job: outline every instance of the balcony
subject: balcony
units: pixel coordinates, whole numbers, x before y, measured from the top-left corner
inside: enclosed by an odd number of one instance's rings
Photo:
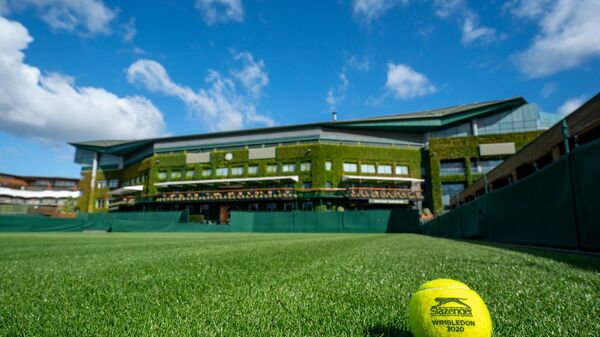
[[[400,200],[417,202],[423,200],[422,190],[414,190],[406,188],[383,188],[361,187],[352,187],[347,189],[346,196],[350,199],[386,200]]]
[[[296,189],[294,188],[266,188],[264,189],[250,189],[228,190],[213,190],[199,191],[177,192],[169,192],[161,193],[158,197],[154,198],[156,202],[173,202],[196,201],[233,201],[278,199],[280,200],[297,198]]]

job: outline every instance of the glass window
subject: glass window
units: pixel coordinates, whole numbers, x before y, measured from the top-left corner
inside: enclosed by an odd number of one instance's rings
[[[266,208],[267,211],[277,211],[277,204],[275,203],[267,203]]]
[[[440,164],[440,175],[442,176],[455,175],[464,175],[465,173],[465,166],[463,161],[445,161],[447,162],[442,161]]]
[[[221,176],[219,177],[227,176],[228,174],[228,168],[217,168],[216,171],[216,176]]]
[[[355,163],[343,163],[343,171],[346,172],[357,172],[358,168],[356,167],[359,166]]]
[[[465,187],[464,183],[448,183],[446,184],[442,184],[442,198],[443,204],[445,207],[450,205],[450,201],[453,196],[457,195],[462,191],[463,191]]]
[[[305,172],[306,171],[310,171],[311,169],[311,163],[307,162],[308,163],[301,163],[300,167],[301,171]]]
[[[282,166],[282,172],[286,173],[287,172],[295,172],[295,164],[285,164],[283,165]]]
[[[375,165],[369,164],[361,164],[361,173],[375,173]]]
[[[234,167],[232,168],[231,169],[231,175],[236,175],[238,176],[243,174],[243,167]]]
[[[503,162],[503,160],[501,159],[489,159],[479,160],[473,159],[471,163],[471,171],[473,174],[480,173],[486,173],[490,171]]]
[[[167,177],[167,173],[163,171],[159,171],[161,172],[158,172],[158,179],[161,180],[165,180]]]
[[[112,179],[108,181],[108,187],[111,188],[117,188],[119,184],[119,180],[117,179]]]
[[[171,178],[175,178],[176,179],[181,178],[181,172],[179,171],[172,171],[171,174]]]
[[[331,171],[332,167],[332,162],[330,161],[326,161],[325,164],[325,170],[327,171]]]
[[[212,174],[212,170],[210,169],[203,169],[202,172],[202,176],[205,177],[210,177]]]
[[[188,170],[186,173],[186,177],[189,178],[193,178],[194,176],[194,170]]]
[[[378,165],[377,168],[377,173],[380,174],[392,174],[392,166],[390,165]]]
[[[403,165],[396,165],[395,170],[395,174],[398,175],[407,175],[409,174],[408,167],[409,166]]]
[[[332,188],[332,182],[330,181],[326,181],[325,183],[325,187],[328,188]]]
[[[266,169],[267,173],[277,173],[278,169],[278,166],[276,165],[267,165],[267,168]]]
[[[255,175],[258,173],[258,166],[248,166],[247,171],[248,169],[248,174]]]
[[[304,182],[303,184],[303,188],[306,189],[312,188],[312,182]]]
[[[97,188],[106,188],[107,184],[106,180],[99,180],[97,186]]]

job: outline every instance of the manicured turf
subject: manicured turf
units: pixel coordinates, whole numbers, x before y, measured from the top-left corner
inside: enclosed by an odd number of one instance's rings
[[[0,234],[0,335],[21,336],[85,336],[89,335],[138,336],[410,336],[407,326],[407,304],[410,294],[425,280],[443,277],[455,278],[464,281],[481,294],[490,308],[496,336],[600,336],[600,258],[506,248],[413,235],[235,234],[85,234]]]

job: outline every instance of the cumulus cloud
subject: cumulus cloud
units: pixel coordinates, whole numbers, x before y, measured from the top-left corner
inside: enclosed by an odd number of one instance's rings
[[[462,34],[461,37],[461,43],[466,46],[470,45],[476,42],[483,44],[488,44],[496,39],[496,33],[495,29],[481,25],[479,16],[474,10],[470,8],[465,0],[434,0],[433,2],[435,15],[443,19],[455,19],[459,25]]]
[[[117,11],[106,6],[102,0],[0,0],[0,14],[6,15],[11,11],[19,11],[29,8],[33,8],[38,12],[42,19],[54,29],[87,34],[111,34],[111,23],[117,15]]]
[[[128,80],[132,83],[141,85],[150,91],[176,97],[183,101],[192,113],[202,121],[211,131],[240,129],[253,124],[260,124],[271,126],[275,124],[273,120],[267,116],[257,113],[256,108],[262,88],[268,83],[268,76],[264,70],[263,60],[255,61],[251,54],[245,52],[234,55],[234,59],[242,61],[243,65],[241,69],[230,70],[231,76],[225,76],[215,70],[209,70],[205,80],[208,88],[201,88],[195,91],[189,87],[175,82],[171,79],[166,70],[161,64],[153,60],[143,59],[137,61],[130,66],[127,71]],[[238,91],[238,85],[245,89],[246,93]]]
[[[377,19],[388,11],[392,8],[398,5],[408,5],[409,1],[407,0],[353,0],[352,6],[352,10],[355,17],[360,20],[368,24]]]
[[[228,22],[232,21],[237,22],[244,22],[244,10],[241,0],[196,0],[196,7],[201,13],[204,21],[209,25],[214,25],[221,22]]]
[[[437,90],[436,88],[425,75],[417,72],[405,64],[399,64],[389,63],[387,75],[386,88],[389,92],[393,94],[396,99],[402,100],[406,100],[427,95],[433,93]]]
[[[541,1],[536,4],[530,4],[528,0],[509,2],[511,12],[517,17],[524,18],[535,21],[539,27],[539,31],[532,41],[531,45],[527,49],[516,54],[515,59],[519,68],[523,74],[533,78],[547,76],[565,70],[574,68],[591,59],[600,57],[600,21],[596,13],[600,13],[600,1],[594,0],[573,0]]]
[[[582,96],[578,97],[569,99],[562,104],[558,109],[558,113],[563,116],[565,116],[571,113],[585,103],[585,96]]]
[[[19,136],[28,137],[52,145],[57,145],[66,141],[77,141],[93,139],[128,139],[157,136],[164,134],[165,126],[162,113],[146,98],[137,96],[120,97],[102,88],[76,86],[73,78],[62,74],[54,73],[44,73],[38,68],[24,63],[24,51],[33,40],[24,26],[17,22],[0,17],[0,94],[0,130]]]

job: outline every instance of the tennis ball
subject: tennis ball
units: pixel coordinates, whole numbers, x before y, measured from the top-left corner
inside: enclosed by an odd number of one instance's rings
[[[490,337],[492,333],[492,323],[489,312],[482,298],[465,284],[461,282],[449,279],[438,279],[423,283],[410,299],[408,317],[410,330],[417,337]]]

